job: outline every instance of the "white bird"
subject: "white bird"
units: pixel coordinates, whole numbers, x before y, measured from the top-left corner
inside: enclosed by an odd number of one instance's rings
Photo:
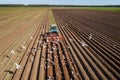
[[[32,40],[33,38],[31,35],[30,39]]]
[[[89,40],[93,39],[92,38],[92,34],[89,35]]]
[[[59,50],[59,55],[61,53]]]
[[[78,76],[74,75],[74,79],[75,78]]]
[[[72,78],[69,80],[74,80]]]
[[[29,60],[32,62],[34,61],[34,57],[32,56],[33,57]]]
[[[46,60],[50,62],[50,59],[48,59]]]
[[[55,62],[51,61],[52,65],[55,65]]]
[[[57,50],[56,46],[51,48],[53,48],[53,50]]]
[[[49,52],[52,53],[52,51]]]
[[[63,59],[65,59],[65,56],[63,54]]]
[[[49,75],[47,80],[51,80],[51,77]]]
[[[65,65],[65,63],[62,63],[62,65]]]
[[[44,70],[45,69],[48,67],[44,66]]]
[[[57,72],[56,75],[59,75]]]
[[[61,40],[57,39],[58,42]],[[57,43],[57,42],[56,41],[56,43]]]
[[[47,68],[50,68],[50,66],[47,66]]]
[[[37,48],[34,48],[34,52],[37,52]]]
[[[72,73],[73,74],[74,74],[73,70]]]
[[[47,39],[47,42],[49,42],[49,39]]]
[[[62,74],[61,70],[60,73],[61,74]]]
[[[43,67],[43,65],[39,66],[42,67]]]
[[[22,68],[19,64],[15,63],[14,63],[16,67],[16,69]]]
[[[56,54],[55,58],[59,57],[57,56]]]
[[[50,64],[51,62],[54,66],[55,64],[55,62],[54,62],[50,60]]]
[[[61,62],[64,63],[63,59]]]
[[[13,50],[12,49],[10,53],[12,54],[14,54],[17,53]]]
[[[68,40],[72,41],[74,40],[70,39]]]
[[[83,41],[81,41],[81,45],[84,47],[85,46],[89,46]]]
[[[45,44],[44,46],[43,44],[43,48],[46,48]]]
[[[52,61],[53,60],[48,59],[46,60],[48,61],[54,65],[56,64]]]
[[[27,49],[26,48],[23,44],[22,47],[23,49]]]

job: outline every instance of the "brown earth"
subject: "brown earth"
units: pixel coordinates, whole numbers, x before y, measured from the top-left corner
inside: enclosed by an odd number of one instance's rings
[[[99,79],[104,80],[111,79],[116,80],[120,79],[120,71],[119,73],[120,67],[119,68],[120,62],[120,45],[119,41],[120,37],[115,34],[120,34],[119,19],[120,19],[119,12],[112,12],[94,11],[86,10],[58,9],[60,10],[54,9],[52,10],[60,33],[59,35],[63,35],[64,37],[64,41],[52,42],[44,43],[42,34],[43,34],[49,31],[49,25],[52,24],[50,12],[50,10],[38,10],[37,8],[37,10],[25,12],[25,13],[17,15],[15,12],[16,15],[12,16],[12,13],[11,16],[13,17],[8,17],[8,19],[15,17],[17,17],[17,18],[12,20],[14,20],[14,22],[10,22],[4,25],[2,29],[4,29],[8,28],[8,24],[11,28],[16,24],[20,26],[7,34],[0,40],[0,79],[3,80],[79,80],[83,79],[90,80],[88,79],[95,80]],[[18,69],[16,69],[15,63],[19,64],[21,67]],[[82,46],[82,42],[86,42],[87,46]],[[88,39],[90,34],[92,34],[92,39]],[[14,50],[16,52],[15,54],[11,53],[11,50]],[[25,49],[21,47],[23,45],[27,48]],[[20,21],[25,20],[22,22]],[[112,15],[112,20],[111,18]]]
[[[119,73],[120,67],[120,45],[119,40],[120,42],[120,21],[120,13],[118,12],[111,12],[99,11],[81,10],[74,10],[60,9],[62,10],[53,9],[53,11],[55,18],[57,24],[61,32],[65,38],[66,40],[67,45],[70,47],[72,53],[71,54],[75,62],[74,64],[76,64],[82,79],[88,79],[95,80],[99,79],[103,80],[110,79],[116,80],[120,79],[120,71]],[[84,41],[87,45],[86,47],[81,44]],[[90,34],[92,34],[92,39],[89,39]],[[69,41],[69,39],[71,39],[74,41]]]

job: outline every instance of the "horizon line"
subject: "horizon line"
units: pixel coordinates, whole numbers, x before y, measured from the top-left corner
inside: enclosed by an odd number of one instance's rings
[[[69,5],[67,6],[71,5],[75,6],[73,5],[78,6],[98,6],[96,5],[100,6],[104,6],[115,5],[120,6],[120,5],[114,4],[93,4],[89,5],[79,4],[13,4],[15,3],[11,4],[7,3],[8,4],[1,4],[0,2],[0,5],[59,5],[57,6],[62,5],[66,6]]]

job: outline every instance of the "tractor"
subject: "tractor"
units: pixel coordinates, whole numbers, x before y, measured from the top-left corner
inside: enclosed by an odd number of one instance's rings
[[[57,33],[59,32],[56,24],[51,24],[50,27],[49,31],[44,34],[43,35],[43,41],[46,42],[61,41],[63,40],[63,36],[61,36]]]

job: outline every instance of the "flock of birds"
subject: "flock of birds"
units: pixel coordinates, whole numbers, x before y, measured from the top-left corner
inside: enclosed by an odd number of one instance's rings
[[[16,66],[16,69],[19,69],[23,67],[21,66],[17,63],[15,61],[14,65]],[[84,41],[82,41],[80,42],[83,47],[88,46]],[[13,50],[11,50],[10,54],[16,55],[14,54],[18,53]],[[48,59],[45,59],[54,65],[55,64],[52,60]],[[21,47],[23,49],[27,49],[26,46],[22,44]],[[92,34],[89,35],[89,40],[93,39],[92,38]],[[57,50],[57,48],[55,46],[51,48],[53,48],[53,50]],[[32,40],[33,38],[31,35],[30,39]],[[46,48],[45,44],[44,46],[43,44],[43,48]],[[34,52],[38,51],[36,50],[38,49],[34,49]],[[33,58],[30,60],[33,61],[35,59]],[[72,41],[74,40],[70,39],[68,40]],[[41,43],[42,43],[42,41],[38,41]],[[52,51],[48,51],[51,53],[52,53]],[[23,43],[25,44],[25,42]],[[65,57],[64,58],[65,60]]]
[[[18,69],[22,68],[22,66],[16,62],[14,64],[16,69]],[[52,58],[47,58],[49,59],[47,59],[45,60],[49,62],[53,65],[55,65],[55,62],[50,59]],[[52,52],[58,49],[56,48],[58,47],[54,46],[52,47],[53,51],[49,50],[47,51],[50,53],[54,53]],[[26,50],[27,48],[27,46],[25,46],[25,41],[24,44],[21,45],[21,49]],[[88,46],[84,41],[82,41],[80,42],[83,47]],[[11,49],[10,54],[15,55],[17,52],[13,50],[12,51]],[[63,54],[63,61],[61,61],[63,66],[64,65],[65,65],[64,59],[65,61],[65,56]],[[92,38],[92,34],[90,34],[88,38],[90,41]],[[37,52],[38,49],[34,48],[33,51],[36,52]],[[44,49],[45,48],[48,47],[46,45],[42,45]],[[32,63],[34,61],[34,57],[32,57],[31,59]],[[39,43],[42,44],[42,40],[40,40]],[[30,39],[31,40],[34,38],[31,36]],[[71,41],[73,41],[73,39],[68,39]],[[51,79],[50,75],[48,78],[49,79]],[[56,73],[56,75],[59,75],[59,73]],[[55,58],[57,57],[59,56],[55,56]],[[51,66],[46,67],[49,68]],[[42,64],[41,67],[43,66]],[[49,53],[48,56],[49,57]],[[72,61],[71,63],[73,63]],[[68,48],[69,48],[69,47],[68,46]],[[60,53],[60,52],[59,51],[59,53]],[[74,71],[74,68],[73,69]],[[72,71],[72,73],[73,73],[73,72]],[[71,78],[71,80],[72,80],[72,79]]]
[[[55,65],[55,63],[51,58],[49,55],[49,54],[48,55],[48,56],[47,60],[45,57],[46,61],[47,62],[48,62],[53,65]],[[83,40],[79,40],[81,46],[84,47],[88,47],[88,44]],[[24,68],[19,64],[20,63],[15,62],[14,64],[16,69]],[[54,46],[53,45],[52,50],[49,50],[48,48],[48,53],[53,53],[55,52],[52,52],[57,50],[57,48],[58,47]],[[27,46],[25,46],[25,42],[21,45],[21,49],[26,50],[27,48]],[[92,33],[88,35],[88,40],[92,40],[93,38],[93,34]],[[10,53],[10,54],[15,55],[17,52],[15,50],[11,50]],[[65,61],[65,57],[63,54],[63,60],[61,62],[63,66],[64,64],[65,66],[65,62],[64,59]],[[32,56],[30,60],[32,63],[34,61],[34,57]],[[47,80],[50,80],[54,78],[50,76],[48,76]],[[34,47],[33,52],[37,52],[37,50],[40,50],[36,48],[35,49]],[[70,38],[69,37],[69,41],[73,42],[74,40]],[[48,47],[47,46],[43,44],[42,47],[44,48]],[[44,42],[41,40],[38,42],[41,44]],[[44,66],[44,68],[50,68],[50,66]],[[72,68],[72,74],[74,74],[74,68]],[[33,40],[33,36],[32,37],[31,35],[30,40]],[[57,77],[60,73],[56,73]],[[114,47],[117,45],[113,44],[113,48]],[[55,58],[59,57],[57,55],[56,54]],[[72,78],[69,80],[74,80]],[[63,29],[65,26],[62,26]],[[43,65],[39,66],[42,67],[43,67]],[[72,60],[72,62],[70,64],[74,62]],[[67,22],[66,25],[68,25]],[[45,31],[43,30],[42,30],[43,32]],[[48,39],[47,42],[49,42]],[[69,46],[67,47],[68,48],[69,48]],[[60,51],[59,54],[61,53]],[[53,42],[54,44],[54,41]],[[107,44],[107,41],[106,42]],[[77,74],[78,74],[78,73],[77,72]],[[65,47],[65,48],[66,48],[66,47]]]
[[[28,48],[25,46],[25,42],[19,47],[23,50],[26,50]],[[19,64],[15,62],[14,64],[16,68],[17,69],[19,69],[23,67]],[[12,50],[10,52],[11,55],[15,55],[17,52],[18,51]],[[34,38],[31,36],[30,39],[31,40]],[[8,55],[8,57],[9,57],[9,56]]]

